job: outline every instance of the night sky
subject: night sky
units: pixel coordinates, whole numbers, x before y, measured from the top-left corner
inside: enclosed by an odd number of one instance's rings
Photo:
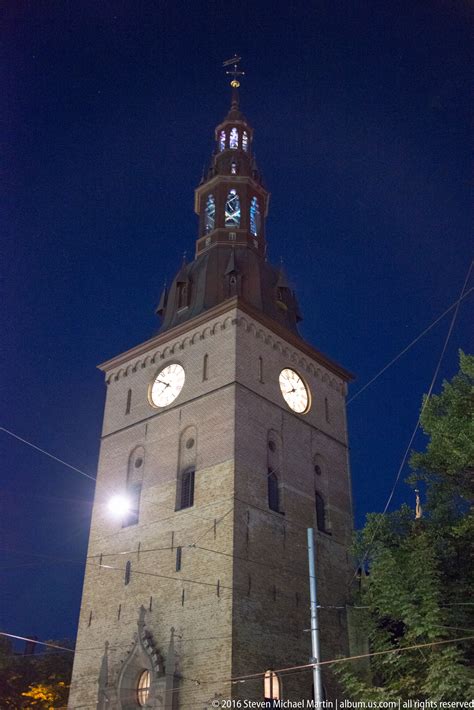
[[[298,295],[304,318],[301,331],[305,339],[356,374],[352,395],[458,298],[471,260],[468,157],[470,32],[474,14],[469,2],[208,2],[105,0],[4,2],[1,84],[4,151],[2,227],[4,250],[2,261],[2,425],[91,475],[95,476],[105,389],[97,364],[153,336],[159,324],[153,312],[165,279],[172,279],[186,250],[191,258],[198,229],[192,195],[213,147],[213,130],[228,111],[230,93],[221,63],[237,52],[247,73],[241,92],[241,105],[255,131],[254,151],[272,196],[267,227],[270,260],[283,263]],[[94,483],[0,431],[2,470],[1,503],[1,630],[42,639],[76,635]],[[348,407],[356,523],[361,525],[366,512],[383,509],[439,358],[451,316],[446,317]],[[473,350],[469,326],[474,294],[462,303],[437,384],[457,371],[457,349]],[[414,502],[411,490],[401,482],[391,506]]]

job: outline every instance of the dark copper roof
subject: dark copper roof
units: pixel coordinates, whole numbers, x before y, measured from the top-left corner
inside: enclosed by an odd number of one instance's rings
[[[159,301],[163,319],[159,333],[163,332],[197,316],[235,295],[291,331],[297,333],[297,321],[301,319],[299,315],[295,294],[289,287],[286,278],[282,289],[282,272],[246,246],[237,246],[218,245],[199,256],[191,263],[182,265],[169,290],[166,306],[163,310],[163,300]],[[178,309],[178,283],[182,283],[185,278],[189,285],[189,300],[187,306]]]

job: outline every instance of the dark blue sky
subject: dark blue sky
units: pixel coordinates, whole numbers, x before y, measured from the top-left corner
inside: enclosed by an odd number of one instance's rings
[[[51,3],[10,1],[4,4],[1,86],[5,143],[3,233],[3,425],[95,476],[105,388],[96,364],[152,336],[158,326],[153,312],[164,280],[173,276],[186,249],[192,255],[197,226],[192,193],[210,156],[214,127],[226,114],[230,98],[221,63],[238,51],[246,71],[241,104],[255,130],[255,151],[272,195],[267,230],[270,259],[282,259],[298,294],[304,317],[302,333],[311,343],[357,374],[352,394],[457,298],[471,260],[468,151],[469,39],[474,11],[468,2],[207,2],[112,0]],[[0,627],[10,632],[43,638],[75,636],[93,490],[91,482],[0,432],[2,465],[1,562],[2,595]],[[418,415],[422,393],[428,389],[449,323],[449,316],[348,407],[356,518],[359,525],[367,512],[382,509]],[[473,350],[469,334],[472,296],[462,304],[440,375],[450,378],[457,369],[457,349]],[[401,483],[392,504],[414,500],[411,491]]]

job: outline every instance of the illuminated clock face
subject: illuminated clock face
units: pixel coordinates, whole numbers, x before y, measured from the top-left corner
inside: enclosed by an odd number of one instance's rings
[[[182,366],[176,363],[167,366],[160,371],[150,386],[149,397],[151,404],[157,407],[164,407],[172,403],[180,393],[183,387],[185,380],[185,372]]]
[[[292,369],[287,368],[282,370],[279,376],[279,383],[281,392],[283,397],[290,408],[297,413],[304,413],[308,411],[310,407],[310,395],[309,390],[299,375]]]

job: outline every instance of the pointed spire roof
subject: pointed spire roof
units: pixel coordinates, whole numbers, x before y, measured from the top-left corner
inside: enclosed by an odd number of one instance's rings
[[[236,249],[232,248],[229,258],[225,273],[226,276],[232,273],[237,273],[237,271],[235,259],[235,250]]]
[[[232,77],[230,84],[232,88],[231,101],[231,107],[224,121],[241,121],[246,122],[246,118],[241,112],[239,106],[239,90],[240,84],[239,77],[244,76],[245,72],[239,70],[238,65],[241,60],[241,57],[235,54],[231,59],[227,60],[223,64],[224,67],[233,67],[230,69],[226,70],[226,74]]]
[[[279,270],[278,278],[277,283],[277,285],[276,283],[277,288],[284,288],[290,290],[290,288],[286,274],[282,263]]]
[[[179,272],[176,278],[176,281],[181,283],[185,282],[189,280],[188,269],[188,265],[186,256],[186,252],[184,252],[183,257],[182,264]]]
[[[167,303],[168,299],[168,291],[167,287],[166,282],[165,282],[160,298],[158,305],[156,308],[155,313],[158,315],[162,316],[166,308]]]

